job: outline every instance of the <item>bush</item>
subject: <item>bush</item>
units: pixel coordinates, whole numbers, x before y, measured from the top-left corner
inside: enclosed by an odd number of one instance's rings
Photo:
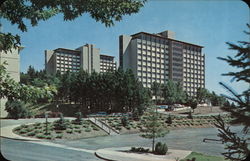
[[[91,132],[91,128],[87,128],[86,127],[85,132]]]
[[[52,136],[50,135],[48,135],[44,138],[48,139],[52,139]]]
[[[26,129],[22,129],[18,132],[21,134],[24,134],[28,132]]]
[[[18,131],[21,130],[21,126],[17,126],[19,127],[14,128],[14,131]]]
[[[165,143],[163,144],[160,142],[159,141],[156,145],[155,150],[155,154],[161,155],[165,155],[167,153],[168,149],[167,145]]]
[[[56,138],[60,138],[60,140],[63,136],[64,135],[60,134],[56,136]]]
[[[126,126],[127,126],[129,122],[128,123],[128,118],[124,116],[124,117],[121,118],[121,125],[125,127]]]
[[[29,136],[35,136],[36,134],[34,131],[32,132],[30,132],[26,135]]]
[[[171,124],[172,124],[172,117],[169,115],[167,119],[166,123]]]
[[[189,111],[187,118],[189,119],[193,119],[193,117],[191,111]]]
[[[124,127],[128,130],[130,130],[132,128],[129,126]]]
[[[40,126],[42,124],[40,123],[35,123],[34,126]]]
[[[80,129],[82,127],[78,126],[74,126],[75,129]]]
[[[73,134],[73,130],[67,130],[66,132],[71,134],[72,132]]]
[[[75,124],[82,124],[83,122],[82,113],[80,112],[78,112],[75,114],[76,118],[74,121]]]
[[[77,129],[73,131],[80,133],[81,133],[81,130],[79,129]]]
[[[37,134],[36,137],[42,139],[46,138],[46,136],[42,134]]]
[[[55,130],[66,130],[67,128],[67,126],[68,122],[63,118],[63,114],[60,114],[60,119],[56,121],[55,120],[54,128],[55,126]]]
[[[20,101],[16,100],[12,101],[8,100],[5,105],[6,105],[5,111],[6,110],[8,112],[8,116],[6,117],[16,119],[22,118],[26,118],[31,116],[31,112],[26,108],[24,103]]]
[[[145,149],[142,147],[137,147],[139,148],[133,147],[132,146],[130,151],[132,152],[136,152],[147,153],[149,152],[149,149]]]
[[[95,126],[94,125],[93,130],[97,131],[101,130],[97,127]]]

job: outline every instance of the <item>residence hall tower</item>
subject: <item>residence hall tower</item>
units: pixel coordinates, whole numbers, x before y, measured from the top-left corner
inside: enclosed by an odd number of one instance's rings
[[[183,90],[187,92],[191,96],[195,96],[198,87],[205,88],[205,56],[202,52],[202,46],[197,45],[177,40],[174,39],[175,32],[169,31],[165,31],[157,34],[153,34],[144,32],[137,33],[131,36],[123,35],[119,36],[119,56],[120,66],[124,69],[131,69],[137,77],[143,84],[144,88],[145,87],[151,88],[152,83],[155,82],[163,84],[169,79],[182,84]]]
[[[62,73],[67,72],[65,71],[75,72],[79,71],[81,69],[87,71],[88,73],[97,72],[105,72],[109,70],[116,70],[116,64],[114,60],[114,57],[105,55],[100,55],[100,49],[93,47],[95,46],[91,44],[87,44],[85,45],[80,47],[74,50],[70,49],[60,48],[58,48],[54,50],[45,50],[45,68],[47,73],[54,74],[58,71]]]

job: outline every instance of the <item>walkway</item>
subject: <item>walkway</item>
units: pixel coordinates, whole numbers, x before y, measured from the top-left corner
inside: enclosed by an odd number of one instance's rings
[[[128,151],[131,148],[129,147],[123,147],[119,148],[112,148],[100,149],[95,152],[96,156],[97,156],[102,159],[117,161],[129,161],[127,160],[140,161],[176,161],[177,158],[182,159],[189,155],[191,152],[192,151],[181,150],[169,149],[167,155],[162,155],[146,154],[132,153]]]
[[[96,150],[92,150],[74,147],[72,147],[65,145],[54,143],[39,139],[27,137],[23,137],[15,134],[11,131],[16,127],[21,125],[10,125],[12,126],[1,127],[1,137],[26,141],[32,143],[37,144],[54,147],[70,150],[80,151],[94,154],[98,157],[102,159],[110,160],[129,161],[127,160],[140,161],[153,161],[151,160],[160,161],[175,161],[176,158],[184,158],[192,152],[190,151],[169,149],[169,151],[168,155],[160,156],[161,155],[145,154],[138,154],[126,152],[130,149],[130,147],[112,148],[100,149]]]

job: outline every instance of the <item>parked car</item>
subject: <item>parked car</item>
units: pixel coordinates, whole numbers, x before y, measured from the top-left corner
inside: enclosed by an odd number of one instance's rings
[[[174,104],[173,106],[176,108],[180,108],[185,107],[183,105],[179,104]]]
[[[106,116],[108,114],[105,112],[98,112],[96,113],[92,113],[86,116],[91,117],[95,117]]]
[[[110,116],[122,116],[122,113],[111,113]]]
[[[157,108],[162,109],[167,109],[168,107],[168,105],[157,105]]]

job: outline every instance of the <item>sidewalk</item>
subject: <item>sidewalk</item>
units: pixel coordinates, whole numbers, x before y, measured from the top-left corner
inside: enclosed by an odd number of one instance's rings
[[[177,158],[182,159],[189,155],[191,152],[192,151],[181,150],[169,149],[168,153],[167,155],[163,155],[145,154],[139,154],[127,152],[131,147],[123,147],[119,148],[112,148],[100,149],[95,152],[96,156],[102,159],[114,161],[127,161],[131,160],[136,161],[153,161],[151,160],[158,161],[176,161]]]
[[[24,137],[16,134],[12,132],[13,129],[21,125],[13,125],[11,126],[1,127],[1,129],[0,136],[6,138],[18,140],[33,141],[43,141],[40,139],[28,137]]]

